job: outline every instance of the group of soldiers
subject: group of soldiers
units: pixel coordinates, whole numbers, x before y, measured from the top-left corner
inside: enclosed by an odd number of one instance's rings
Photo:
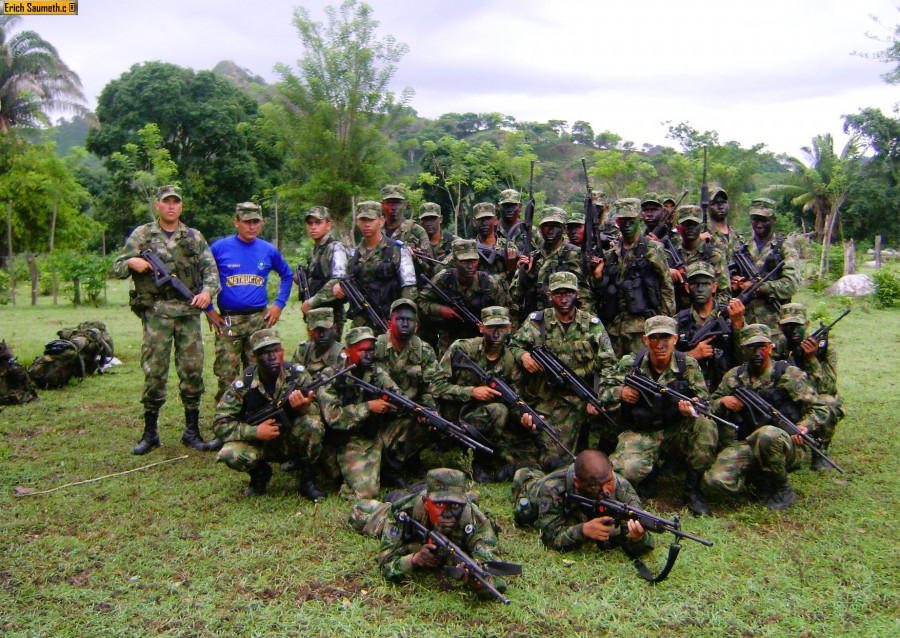
[[[405,218],[406,198],[403,186],[388,185],[381,201],[358,202],[354,218],[363,240],[351,249],[334,237],[331,213],[320,205],[306,211],[306,226],[314,245],[309,262],[292,270],[272,245],[258,238],[263,216],[257,205],[238,203],[234,220],[237,234],[212,244],[179,221],[183,201],[176,186],[161,187],[157,199],[158,220],[134,230],[114,268],[119,277],[134,277],[133,307],[143,320],[144,432],[133,453],[144,454],[160,445],[157,422],[164,399],[172,343],[185,415],[184,443],[199,450],[217,450],[217,460],[250,477],[245,496],[265,494],[276,463],[299,474],[298,492],[313,501],[326,497],[321,475],[340,486],[340,496],[354,503],[351,522],[385,543],[378,561],[390,579],[441,563],[428,537],[412,542],[401,519],[454,534],[485,561],[493,560],[496,535],[465,489],[466,477],[458,468],[427,468],[423,456],[459,462],[458,446],[471,447],[471,478],[478,482],[513,481],[517,510],[534,510],[520,522],[537,526],[547,547],[566,550],[588,539],[641,552],[653,545],[637,520],[617,529],[610,519],[563,506],[566,494],[610,497],[640,508],[640,497],[653,497],[660,471],[685,473],[681,497],[694,515],[710,515],[707,495],[750,492],[771,509],[787,509],[796,500],[787,476],[809,458],[809,440],[827,450],[843,412],[836,386],[836,355],[825,339],[810,338],[805,307],[790,300],[800,284],[797,252],[774,228],[775,202],[754,199],[750,213],[753,236],[746,242],[728,223],[728,194],[713,188],[707,210],[657,195],[585,203],[595,235],[586,237],[584,216],[548,206],[535,215],[535,233],[525,227],[520,192],[510,189],[473,207],[474,239],[457,238],[443,228],[440,205],[424,202],[415,221]],[[215,319],[218,390],[213,441],[203,441],[198,425],[202,378],[201,311]],[[289,297],[293,278],[298,284],[308,336],[285,362],[286,345],[274,328]],[[158,277],[141,252],[154,251],[193,294],[178,295]],[[793,422],[794,430],[737,398],[749,388]],[[265,293],[268,274],[273,270],[282,278],[277,298],[270,304]],[[402,490],[385,503],[375,500],[383,486]],[[830,470],[831,462],[816,454],[812,469]],[[424,477],[426,481],[409,489],[406,482]]]

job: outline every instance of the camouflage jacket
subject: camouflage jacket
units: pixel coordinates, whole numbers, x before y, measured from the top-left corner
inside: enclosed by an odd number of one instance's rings
[[[316,348],[314,343],[304,341],[299,343],[291,361],[304,366],[311,375],[317,375],[322,372],[325,368],[331,368],[338,370],[344,366],[343,361],[344,357],[343,352],[344,346],[339,342],[334,342],[328,350],[321,356],[317,355]]]
[[[157,254],[162,260],[192,291],[208,293],[213,300],[220,289],[219,274],[214,257],[207,242],[200,232],[180,222],[170,239],[157,222],[155,221],[136,228],[129,236],[122,252],[114,262],[113,272],[120,280],[131,276],[135,281],[135,288],[154,288],[149,273],[134,273],[128,268],[127,260],[140,256],[141,251],[148,249]],[[153,299],[152,312],[164,316],[173,317],[193,314],[198,315],[202,310],[190,306],[190,301],[180,296],[167,284],[154,293],[149,293]]]
[[[509,271],[509,263],[507,259],[507,252],[508,248],[518,249],[516,245],[505,238],[501,238],[495,232],[495,240],[493,244],[488,244],[482,243],[476,238],[477,250],[479,254],[479,269],[502,278],[506,287],[515,271]]]
[[[652,366],[649,354],[645,350],[637,354],[627,354],[620,359],[612,373],[601,380],[601,388],[600,399],[606,404],[621,404],[621,396],[624,385],[624,378],[634,367],[638,356],[643,355],[636,371],[666,387],[677,387],[676,383],[683,384],[683,388],[679,391],[687,396],[696,397],[705,403],[708,398],[707,387],[699,363],[692,357],[684,355],[684,371],[679,381],[679,368],[675,352],[671,356],[668,366],[657,376]]]
[[[783,259],[784,263],[779,277],[763,283],[757,291],[760,296],[748,302],[745,314],[748,323],[764,323],[773,327],[777,321],[777,316],[775,312],[766,301],[766,297],[774,297],[782,303],[788,303],[799,287],[801,280],[799,265],[799,257],[795,248],[781,237],[774,236],[761,247],[757,248],[756,242],[752,240],[747,244],[750,256],[758,272],[763,273],[763,269],[768,257],[773,256],[770,260],[777,262]],[[776,253],[776,248],[780,242],[780,250]]]
[[[501,378],[515,390],[521,382],[523,372],[510,349],[504,348],[492,368],[483,350],[483,337],[461,339],[452,343],[441,359],[431,388],[436,398],[446,400],[461,402],[472,400],[471,393],[474,388],[485,384],[473,371],[452,368],[452,361],[456,352],[463,352],[485,370]]]
[[[497,276],[484,273],[477,273],[469,288],[463,289],[459,284],[455,268],[448,268],[435,275],[432,282],[445,292],[452,298],[460,298],[477,317],[483,308],[491,306],[509,306],[509,301],[505,283]],[[419,309],[422,314],[437,319],[441,318],[440,309],[443,304],[434,290],[424,285],[419,294]],[[446,324],[438,327],[446,328]],[[453,319],[457,323],[463,323]]]
[[[831,343],[810,362],[801,352],[797,354],[788,350],[787,342],[783,337],[776,339],[771,358],[778,361],[787,361],[790,365],[798,367],[805,373],[818,394],[837,396],[837,355]]]
[[[344,303],[336,298],[332,290],[334,280],[345,276],[348,259],[347,250],[340,241],[329,241],[332,235],[328,234],[315,244],[307,266],[311,296],[309,300],[310,309],[314,309],[319,307],[340,305]],[[321,279],[321,287],[317,290],[315,289]]]
[[[398,501],[392,505],[391,515],[387,518],[382,534],[378,561],[383,575],[387,580],[396,581],[408,576],[414,571],[412,563],[412,555],[419,551],[423,544],[422,539],[414,534],[404,536],[403,524],[397,521],[396,515],[402,511],[426,527],[431,528],[427,513],[423,503],[425,492],[423,491]],[[459,525],[454,531],[446,536],[465,551],[474,559],[481,563],[498,560],[498,540],[491,522],[477,506],[470,502],[464,508],[460,516]],[[499,579],[495,577],[494,586],[502,592],[506,585]],[[449,555],[445,566],[455,566],[456,562]]]
[[[396,350],[388,334],[381,334],[376,339],[375,361],[378,366],[385,371],[408,399],[431,407],[435,406],[430,385],[437,371],[437,357],[432,347],[414,334],[406,346],[400,351]]]
[[[731,298],[730,278],[725,253],[721,245],[714,242],[707,244],[701,241],[695,249],[689,252],[682,244],[677,248],[687,267],[703,260],[713,267],[715,275],[715,280],[718,285],[714,298],[714,304],[728,304]],[[679,309],[689,308],[690,304],[690,298],[683,283],[676,283],[677,295],[680,301],[678,305]]]
[[[579,308],[588,312],[592,312],[593,306],[593,296],[589,287],[585,286],[581,265],[581,252],[578,247],[564,240],[558,247],[548,253],[544,248],[532,252],[531,256],[533,260],[532,271],[537,268],[536,278],[532,279],[530,276],[520,277],[521,272],[516,272],[510,288],[510,297],[513,302],[520,305],[524,302],[526,293],[532,285],[537,287],[535,298],[536,302],[535,308],[539,310],[553,307],[549,298],[549,277],[553,272],[566,271],[573,273],[576,277],[580,293],[578,303]],[[668,277],[668,268],[665,273]],[[526,308],[523,312],[530,310]]]
[[[354,386],[353,382],[342,377],[333,384],[320,388],[318,398],[323,418],[328,429],[341,432],[349,432],[352,436],[373,437],[384,420],[393,418],[390,413],[381,416],[370,411],[368,401],[374,397]],[[354,370],[353,375],[376,386],[400,393],[402,392],[383,369],[376,365],[366,371]],[[324,373],[330,376],[338,370],[330,370]]]
[[[717,229],[711,229],[711,234],[713,241],[717,243],[723,250],[727,264],[731,264],[735,250],[736,252],[744,242],[743,238],[736,228],[729,226],[727,234]]]
[[[430,243],[427,233],[423,227],[410,218],[402,221],[396,229],[389,229],[385,224],[382,228],[382,231],[386,237],[402,241],[407,246],[419,250],[427,250]]]
[[[572,550],[591,540],[584,535],[583,524],[594,517],[590,515],[583,509],[576,507],[566,510],[565,497],[567,493],[578,494],[574,484],[575,469],[573,464],[565,468],[561,468],[539,480],[535,490],[538,502],[538,517],[535,526],[540,532],[542,542],[546,547],[560,551]],[[607,541],[596,543],[601,549],[609,549],[622,546],[629,554],[638,554],[652,549],[653,543],[651,535],[648,531],[640,542],[635,543],[628,537],[626,525],[615,527]],[[612,498],[629,506],[642,509],[641,502],[636,492],[629,482],[618,474],[614,474],[615,486]]]
[[[617,297],[618,311],[615,322],[624,328],[619,333],[642,332],[644,320],[650,316],[657,315],[673,316],[676,311],[675,294],[664,249],[660,243],[647,238],[646,255],[642,258],[647,261],[647,267],[659,284],[659,307],[649,309],[642,315],[635,315],[628,312],[625,296],[624,282],[631,277],[633,271],[642,260],[638,256],[637,251],[639,240],[627,248],[622,244],[606,252],[604,256],[605,266],[599,286],[598,298],[610,294],[610,290],[614,290]],[[615,264],[615,272],[614,276],[609,273],[611,264]]]
[[[435,260],[443,262],[443,266],[422,260],[417,260],[416,263],[418,270],[430,278],[437,274],[449,265],[449,260],[452,254],[452,242],[457,238],[454,234],[448,231],[442,231],[440,240],[436,245],[432,244],[428,241],[422,248],[426,255]]]

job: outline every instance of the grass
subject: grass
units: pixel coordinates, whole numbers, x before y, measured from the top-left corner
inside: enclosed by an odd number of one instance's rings
[[[566,555],[543,549],[535,532],[514,528],[508,483],[478,488],[481,506],[498,518],[506,560],[524,563],[524,575],[511,579],[509,606],[479,602],[464,592],[447,591],[426,575],[400,586],[383,582],[374,562],[378,541],[357,536],[345,527],[348,505],[334,495],[316,507],[292,493],[292,479],[277,474],[266,497],[249,500],[239,496],[247,478],[212,462],[214,457],[179,446],[182,417],[173,370],[169,385],[171,399],[160,417],[163,448],[141,458],[129,454],[140,435],[140,325],[127,308],[127,283],[112,282],[108,306],[98,309],[40,304],[11,306],[0,307],[3,335],[23,362],[29,363],[60,328],[89,319],[106,320],[123,364],[111,373],[41,394],[38,403],[5,408],[0,417],[0,584],[0,631],[6,636],[146,635],[151,636],[580,636],[612,634],[684,636],[900,636],[900,595],[896,570],[900,536],[897,525],[900,496],[897,375],[900,370],[900,310],[874,310],[863,302],[834,330],[833,343],[840,349],[841,387],[848,410],[831,451],[849,475],[815,475],[805,469],[792,476],[799,501],[791,510],[777,514],[745,499],[713,503],[715,518],[694,519],[680,508],[677,479],[664,479],[659,498],[645,504],[650,511],[684,515],[684,529],[715,542],[709,549],[687,540],[669,580],[654,587],[642,582],[622,552],[602,553],[590,546]],[[42,490],[183,455],[185,460],[44,495],[16,496],[16,486]],[[201,425],[208,434],[213,410],[212,337],[204,327],[207,373]],[[291,350],[303,331],[296,305],[285,311],[279,327]],[[661,536],[647,564],[661,568],[669,539]],[[822,299],[806,292],[799,298],[813,306]],[[832,316],[837,315],[837,302],[826,300]]]

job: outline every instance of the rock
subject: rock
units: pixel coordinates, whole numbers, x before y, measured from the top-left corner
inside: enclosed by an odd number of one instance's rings
[[[869,275],[862,274],[846,275],[840,279],[825,290],[823,294],[830,295],[836,295],[853,297],[870,295],[874,293],[874,282]]]

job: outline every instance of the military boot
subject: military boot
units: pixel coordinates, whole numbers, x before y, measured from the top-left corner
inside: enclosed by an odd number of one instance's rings
[[[654,498],[658,492],[658,478],[659,472],[655,466],[652,470],[635,488],[640,498],[645,499]]]
[[[702,474],[701,471],[691,468],[686,471],[682,496],[690,512],[697,516],[710,516],[711,512],[703,497],[701,488]]]
[[[222,442],[217,439],[208,442],[204,442],[199,429],[199,408],[185,408],[185,428],[181,440],[184,445],[199,451],[216,451],[222,447]]]
[[[317,502],[324,500],[327,496],[324,490],[317,484],[315,467],[309,463],[303,463],[301,466],[298,487],[298,492],[310,501]]]
[[[483,484],[492,482],[493,478],[490,472],[487,468],[489,462],[486,453],[475,451],[472,462],[472,477],[475,482]]]
[[[144,414],[144,431],[141,439],[131,452],[136,455],[143,455],[160,446],[161,444],[158,435],[158,411],[152,410],[147,410]]]
[[[262,495],[266,493],[268,484],[271,478],[273,472],[271,466],[266,463],[261,461],[254,468],[249,471],[250,479],[250,483],[243,493],[247,497]]]
[[[795,495],[791,486],[786,476],[785,477],[775,478],[771,480],[772,489],[772,493],[765,501],[766,507],[771,510],[785,510],[791,507],[795,501]]]
[[[402,464],[392,457],[388,455],[382,455],[381,478],[381,485],[387,487],[394,487],[402,489],[406,488],[406,483],[402,476]]]

